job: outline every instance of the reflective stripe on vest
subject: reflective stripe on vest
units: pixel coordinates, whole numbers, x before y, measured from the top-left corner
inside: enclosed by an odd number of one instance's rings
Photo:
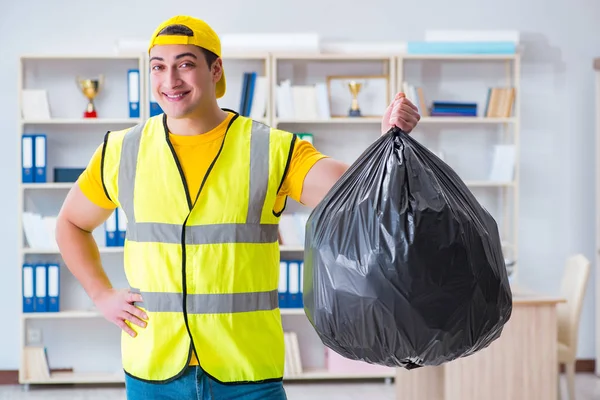
[[[230,313],[274,310],[278,305],[278,291],[248,293],[216,294],[187,294],[187,312],[190,314],[207,314]],[[148,312],[182,312],[183,296],[181,293],[167,293],[143,292],[138,289],[131,289],[132,292],[141,294],[143,299],[143,303],[135,302],[135,306],[143,306]]]
[[[248,211],[247,224],[221,224],[197,226],[186,226],[185,239],[187,245],[202,244],[233,243],[271,243],[278,240],[278,226],[274,224],[260,224],[262,205],[265,199],[267,186],[267,177],[269,173],[269,127],[253,121],[250,154],[250,204]],[[159,223],[137,223],[135,219],[133,194],[135,186],[135,173],[143,128],[141,124],[133,128],[124,136],[119,167],[119,199],[126,215],[132,216],[128,222],[127,231],[127,240],[139,242],[156,242],[176,244],[181,243],[182,231],[182,225]]]
[[[229,243],[272,243],[278,241],[278,224],[261,224],[261,213],[267,190],[269,169],[269,127],[253,121],[250,149],[250,200],[248,210],[247,222],[238,224],[220,224],[193,226],[185,226],[185,245]],[[138,125],[130,130],[123,138],[118,177],[120,203],[126,215],[131,216],[127,223],[127,240],[138,242],[155,242],[175,244],[182,244],[182,225],[163,223],[135,222],[134,196],[136,169],[143,125]],[[272,310],[278,308],[278,290],[262,292],[222,294],[187,294],[186,311],[191,314],[233,313]],[[183,293],[141,292],[135,288],[131,291],[141,293],[144,302],[135,304],[143,307],[150,312],[183,312]]]

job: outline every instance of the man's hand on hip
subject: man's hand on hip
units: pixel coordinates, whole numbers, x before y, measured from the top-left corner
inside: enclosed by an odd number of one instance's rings
[[[134,337],[138,334],[124,321],[128,321],[145,329],[147,323],[143,320],[148,320],[147,314],[139,308],[133,305],[134,302],[143,302],[141,294],[131,292],[127,289],[111,289],[113,288],[102,291],[93,300],[97,307],[106,319],[118,326],[132,337]]]

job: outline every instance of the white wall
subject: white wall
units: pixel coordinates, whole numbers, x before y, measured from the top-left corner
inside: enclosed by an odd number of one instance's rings
[[[39,52],[79,52],[112,51],[115,40],[121,37],[147,38],[159,22],[176,13],[187,13],[206,19],[219,32],[285,32],[316,31],[327,39],[386,40],[419,40],[425,29],[517,29],[522,32],[526,50],[522,67],[522,164],[520,246],[523,283],[535,289],[550,292],[557,290],[565,258],[571,253],[581,252],[594,261],[594,131],[592,58],[600,55],[600,25],[596,22],[600,11],[600,3],[592,0],[509,0],[499,3],[472,0],[412,2],[368,1],[329,1],[305,0],[299,3],[270,0],[259,0],[251,7],[248,2],[231,0],[221,7],[215,1],[127,1],[105,0],[102,4],[88,0],[34,1],[3,1],[0,5],[0,66],[4,77],[0,97],[0,130],[4,138],[0,151],[0,183],[8,194],[0,199],[0,208],[5,209],[3,229],[0,234],[0,252],[5,255],[0,282],[0,309],[4,325],[0,332],[0,369],[18,369],[20,289],[18,285],[20,268],[17,262],[17,189],[20,177],[19,164],[17,124],[17,63],[19,54]],[[582,319],[579,358],[595,357],[593,288],[590,284]]]

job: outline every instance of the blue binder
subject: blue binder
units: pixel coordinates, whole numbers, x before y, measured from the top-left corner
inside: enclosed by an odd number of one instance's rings
[[[104,223],[106,236],[106,247],[114,247],[118,246],[117,223],[117,211],[116,209]]]
[[[117,246],[123,247],[125,244],[126,232],[127,226],[127,222],[126,217],[121,207],[117,208]]]
[[[59,312],[60,308],[59,300],[60,294],[60,267],[58,263],[48,263],[47,266],[47,311],[52,312]]]
[[[31,183],[35,182],[34,177],[34,139],[33,135],[29,135],[25,134],[27,135],[22,135],[22,152],[21,156],[22,162],[22,183]]]
[[[279,308],[288,308],[287,302],[288,290],[288,265],[287,261],[280,261],[279,284],[278,290]]]
[[[239,114],[243,116],[245,116],[245,112],[247,103],[247,95],[250,78],[250,77],[249,73],[245,72],[244,74],[243,72],[243,77],[241,95],[239,109]]]
[[[128,93],[129,115],[130,118],[140,118],[140,74],[139,69],[128,69]]]
[[[150,96],[150,100],[149,104],[150,108],[149,113],[151,118],[152,117],[164,113],[153,94],[151,88],[149,94]]]
[[[304,262],[305,261],[301,260],[299,261],[300,265],[299,273],[300,277],[299,276],[300,286],[299,284],[300,290],[299,303],[298,307],[303,308],[304,308],[303,297],[303,288],[304,268]]]
[[[250,117],[252,106],[254,95],[255,85],[257,76],[257,72],[251,72],[250,74],[249,72],[248,85],[248,90],[246,94],[246,103],[245,105],[244,116]]]
[[[288,261],[288,288],[289,294],[287,299],[288,307],[293,308],[299,308],[301,303],[300,282],[300,263],[297,261]]]
[[[24,263],[22,270],[22,284],[23,306],[23,313],[30,313],[35,311],[35,300],[34,296],[35,280],[34,268],[32,264]]]
[[[47,297],[48,288],[47,283],[47,269],[46,264],[35,264],[35,312],[45,312],[48,310]]]
[[[36,183],[42,183],[46,182],[46,173],[47,155],[46,134],[36,134],[34,137],[35,141],[34,148],[35,159],[34,157],[35,171],[35,177],[34,179]]]
[[[152,100],[150,102],[150,116],[152,117],[163,113],[163,111],[159,104],[156,101]]]

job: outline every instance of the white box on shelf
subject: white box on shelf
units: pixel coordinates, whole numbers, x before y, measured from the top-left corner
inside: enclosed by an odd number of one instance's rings
[[[49,120],[51,117],[47,91],[43,89],[23,89],[22,94],[21,115],[23,119],[40,120]]]

